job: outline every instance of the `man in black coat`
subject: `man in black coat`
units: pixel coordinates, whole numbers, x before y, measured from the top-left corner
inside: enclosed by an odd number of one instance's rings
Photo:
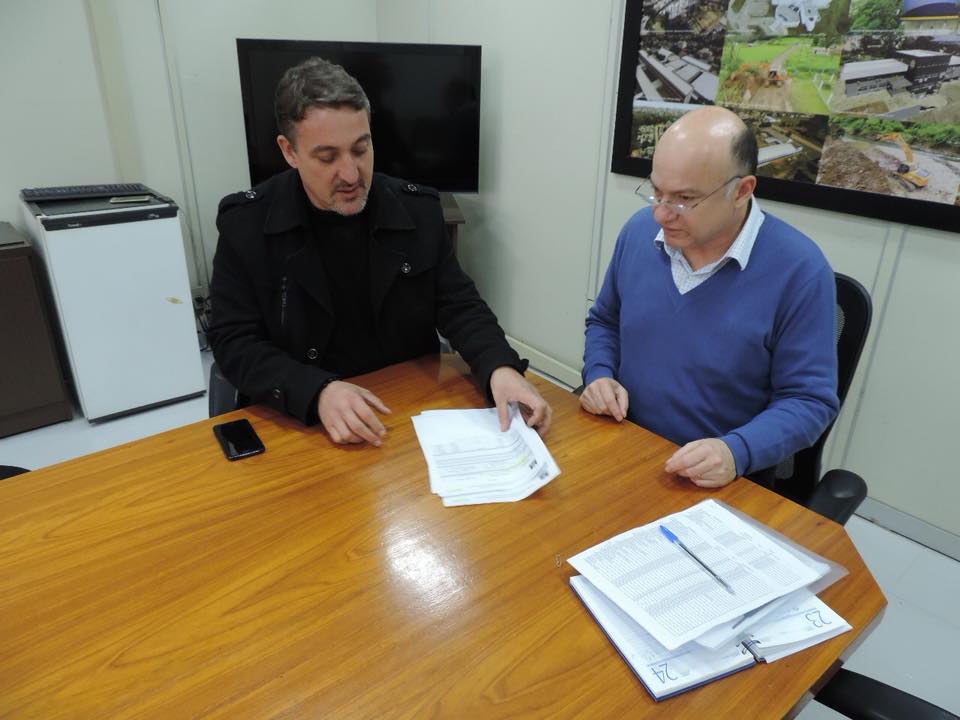
[[[435,190],[373,172],[373,146],[369,123],[370,104],[358,82],[338,66],[316,57],[286,71],[278,86],[275,104],[281,149],[291,169],[246,192],[232,194],[221,200],[217,221],[220,236],[211,281],[212,320],[210,336],[215,358],[225,376],[253,401],[267,403],[309,424],[320,421],[334,442],[380,444],[385,430],[375,411],[388,414],[389,408],[371,392],[344,379],[439,350],[438,329],[464,358],[498,410],[503,430],[508,424],[507,403],[518,402],[528,423],[544,434],[550,425],[551,408],[521,375],[527,366],[509,345],[495,317],[459,265],[443,222],[439,199]]]

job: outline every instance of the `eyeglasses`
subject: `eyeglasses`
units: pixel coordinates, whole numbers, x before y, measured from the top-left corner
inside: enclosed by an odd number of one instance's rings
[[[634,192],[653,206],[664,206],[674,213],[681,215],[690,212],[732,181],[744,177],[738,175],[729,178],[709,193],[691,204],[674,202],[661,198],[657,198],[653,193],[653,187],[651,182],[648,178],[641,182]]]

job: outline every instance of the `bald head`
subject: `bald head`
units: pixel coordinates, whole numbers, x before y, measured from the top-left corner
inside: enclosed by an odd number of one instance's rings
[[[752,132],[736,114],[725,108],[717,106],[705,106],[687,113],[674,122],[662,135],[655,150],[654,159],[669,157],[672,162],[689,163],[713,174],[726,177],[756,175],[757,145]]]

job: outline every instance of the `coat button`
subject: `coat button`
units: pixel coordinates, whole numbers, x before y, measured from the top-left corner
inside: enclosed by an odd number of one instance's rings
[[[411,183],[406,186],[407,190],[411,192],[417,192],[418,190],[418,186],[414,184]]]
[[[252,190],[247,190],[244,194],[245,197],[249,199],[254,199],[256,196],[256,192]]]
[[[316,360],[318,357],[318,352],[316,348],[311,348],[307,351],[306,355],[309,360]]]
[[[274,388],[272,392],[272,395],[275,399],[280,400],[282,396],[281,390],[278,388]]]
[[[406,275],[410,273],[412,269],[412,267],[409,262],[404,262],[400,267],[401,272]]]

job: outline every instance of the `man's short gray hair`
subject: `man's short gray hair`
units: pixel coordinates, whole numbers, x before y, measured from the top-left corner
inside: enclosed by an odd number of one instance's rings
[[[275,116],[279,132],[293,142],[294,126],[304,118],[311,107],[334,108],[347,107],[370,114],[370,103],[360,83],[340,66],[318,57],[312,57],[286,70],[278,84],[275,94]]]

